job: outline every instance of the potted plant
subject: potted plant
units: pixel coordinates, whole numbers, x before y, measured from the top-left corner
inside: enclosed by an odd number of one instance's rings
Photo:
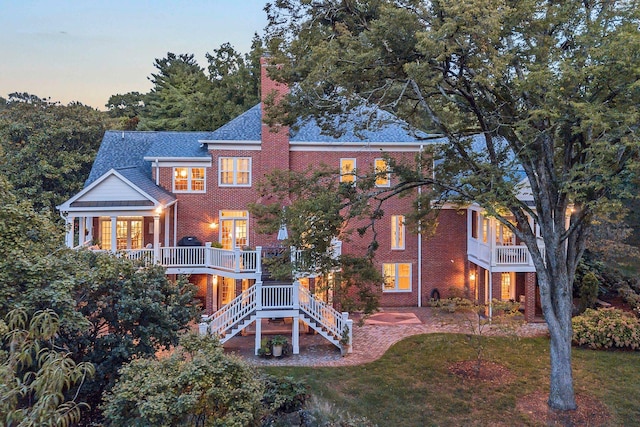
[[[340,343],[340,345],[341,355],[344,356],[348,353],[349,347],[351,343],[350,342],[349,329],[347,325],[344,325],[339,343]]]
[[[276,335],[271,339],[271,343],[272,353],[274,357],[278,357],[282,356],[283,347],[288,343],[288,342],[287,338],[281,335]]]

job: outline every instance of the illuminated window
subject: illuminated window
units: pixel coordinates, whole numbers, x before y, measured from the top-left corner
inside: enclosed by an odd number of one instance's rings
[[[116,222],[116,250],[141,249],[143,241],[143,222],[142,217],[119,217]],[[110,218],[101,219],[100,226],[100,233],[101,249],[107,250],[111,250],[111,239],[112,235],[111,222]]]
[[[402,215],[391,215],[391,249],[400,250],[405,249],[405,217]]]
[[[482,239],[483,243],[488,243],[489,229],[489,219],[487,218],[482,217],[481,222],[482,220]]]
[[[406,292],[411,291],[411,263],[405,263],[383,264],[383,265],[383,274],[384,278],[383,291],[388,292]]]
[[[205,192],[205,168],[177,167],[174,170],[174,180],[173,187],[175,192]]]
[[[375,183],[377,187],[390,187],[390,175],[388,171],[389,170],[387,162],[385,159],[375,159],[375,165],[376,181]]]
[[[356,159],[354,158],[341,158],[340,161],[340,182],[351,183],[355,182],[356,176],[355,177]]]
[[[219,186],[230,186],[251,187],[251,158],[247,157],[221,157],[219,160]]]
[[[220,242],[224,249],[230,250],[238,247],[241,248],[248,245],[248,211],[239,211],[227,210],[220,212]]]
[[[501,300],[508,300],[512,298],[512,286],[511,273],[502,273],[501,276]]]

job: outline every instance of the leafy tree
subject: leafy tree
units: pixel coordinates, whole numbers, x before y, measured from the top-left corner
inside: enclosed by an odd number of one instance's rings
[[[354,1],[320,0],[316,2],[283,0],[267,6],[269,47],[274,63],[283,65],[272,70],[273,76],[293,85],[285,111],[274,111],[279,122],[291,125],[297,116],[315,115],[334,135],[345,129],[334,117],[344,118],[356,104],[379,105],[423,129],[435,131],[447,138],[447,143],[438,147],[435,177],[425,168],[411,170],[410,165],[392,165],[401,183],[388,190],[388,197],[418,186],[426,186],[456,202],[477,201],[527,245],[536,269],[543,312],[550,331],[551,368],[549,404],[552,409],[567,410],[576,408],[571,367],[571,341],[572,283],[594,215],[627,194],[629,177],[637,165],[640,86],[638,72],[640,64],[640,6],[637,1],[609,1],[557,2],[533,0],[394,1],[384,0]],[[527,177],[534,200],[533,208],[517,198],[522,177]],[[541,251],[528,218],[536,219],[546,250]],[[361,194],[362,198],[384,200],[385,194]]]
[[[125,112],[129,118],[135,112],[140,119],[139,130],[166,130],[203,131],[216,129],[242,113],[259,102],[260,57],[263,52],[262,40],[256,35],[253,40],[251,52],[245,55],[240,54],[228,43],[223,44],[211,54],[206,55],[208,62],[208,76],[194,59],[192,54],[177,55],[168,53],[166,58],[154,60],[158,72],[151,75],[150,79],[154,85],[153,89],[141,99],[136,98],[136,93],[112,96],[107,105],[112,113],[120,117]]]
[[[156,59],[154,65],[158,71],[151,75],[150,79],[154,86],[145,98],[145,110],[139,124],[139,130],[180,130],[184,131],[207,130],[211,128],[210,118],[211,114],[204,107],[204,103],[211,94],[211,85],[203,70],[196,62],[193,54],[176,54],[169,52],[166,58]]]
[[[26,93],[21,94],[15,93],[10,95],[5,108],[0,111],[0,173],[4,174],[13,185],[15,194],[21,198],[31,200],[36,210],[46,209],[54,213],[56,206],[77,193],[82,187],[88,175],[105,129],[105,118],[104,114],[90,107],[77,103],[62,106]]]
[[[211,104],[213,115],[213,129],[223,125],[259,102],[260,66],[259,59],[263,52],[261,39],[256,35],[253,40],[251,52],[243,56],[228,43],[223,44],[219,49],[215,49],[212,54],[207,54],[209,78],[213,87],[211,97],[206,101]]]
[[[301,172],[293,171],[277,171],[266,176],[263,182],[259,183],[260,202],[249,206],[252,215],[258,219],[259,232],[275,235],[282,223],[287,225],[288,236],[282,243],[285,248],[296,247],[294,269],[301,271],[314,271],[321,276],[333,275],[333,281],[322,285],[333,290],[333,299],[338,308],[344,310],[362,310],[369,314],[378,308],[378,294],[383,278],[373,263],[373,252],[369,251],[370,256],[362,258],[344,255],[335,257],[335,239],[346,240],[353,229],[361,228],[357,231],[363,235],[368,228],[359,218],[362,214],[370,211],[366,199],[357,199],[357,188],[348,183],[340,183],[336,176],[338,172],[322,165],[319,169]],[[265,261],[266,267],[274,277],[286,279],[292,272],[289,249],[283,255]],[[376,179],[370,179],[365,181],[373,183]]]
[[[104,392],[112,387],[118,377],[117,371],[126,363],[134,359],[156,357],[157,352],[167,350],[178,344],[179,334],[187,330],[189,323],[195,319],[196,311],[193,295],[193,287],[184,278],[173,282],[166,275],[164,268],[157,266],[142,268],[132,261],[107,254],[85,250],[64,252],[67,257],[65,261],[74,284],[72,292],[77,311],[89,322],[88,327],[65,326],[59,333],[59,344],[68,349],[74,360],[92,362],[96,369],[96,376],[83,389],[83,399],[92,406],[94,420],[101,416],[95,412]]]
[[[8,314],[6,323],[0,320],[0,335],[2,339],[2,346],[0,350],[0,421],[1,425],[26,427],[31,426],[68,426],[80,420],[82,410],[87,408],[86,404],[77,402],[78,392],[70,399],[65,399],[65,392],[77,386],[79,391],[84,381],[93,375],[94,369],[90,363],[75,363],[68,354],[55,346],[55,338],[60,326],[58,317],[52,310],[38,311],[30,318],[25,310],[15,309]]]
[[[205,426],[251,426],[259,416],[263,391],[263,385],[253,369],[236,356],[226,355],[218,341],[214,338],[185,335],[181,341],[181,347],[170,356],[160,360],[138,359],[124,366],[119,380],[105,398],[104,410],[107,426],[171,426],[182,425]]]
[[[62,230],[52,219],[48,212],[40,213],[35,211],[30,201],[18,199],[13,193],[13,189],[7,179],[0,174],[0,198],[3,202],[0,206],[0,317],[4,317],[14,308],[22,308],[32,313],[49,307],[59,315],[73,323],[77,323],[81,317],[75,315],[75,303],[71,296],[72,283],[68,280],[68,276],[62,267],[58,256],[65,250],[60,250]]]
[[[135,130],[140,120],[140,116],[144,114],[145,108],[145,95],[139,93],[134,91],[129,93],[112,95],[105,106],[107,107],[109,116],[120,120],[119,128],[123,130]]]

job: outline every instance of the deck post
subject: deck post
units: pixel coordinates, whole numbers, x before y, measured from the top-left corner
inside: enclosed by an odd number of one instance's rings
[[[292,353],[295,354],[299,354],[300,350],[299,345],[299,337],[300,333],[299,328],[299,317],[297,314],[292,320]]]
[[[257,245],[256,250],[256,266],[255,264],[256,271],[256,275],[257,277],[261,277],[262,271],[261,267],[262,253],[262,247]]]
[[[154,252],[154,263],[160,263],[160,218],[159,213],[153,216],[154,223],[153,221],[153,226],[154,236],[153,234],[154,242],[153,246]]]
[[[236,272],[240,272],[241,266],[241,259],[240,248],[236,247],[234,249],[234,271]]]
[[[300,285],[299,283],[296,279],[292,285],[292,307],[295,311],[300,309],[300,300],[299,295],[300,289],[299,291]]]
[[[261,347],[261,332],[262,320],[259,316],[255,321],[256,322],[255,331],[255,355],[259,355],[259,350]]]
[[[352,353],[353,351],[353,320],[348,318],[349,314],[348,312],[342,312],[342,317],[343,323],[348,329],[348,339],[349,345],[347,351],[347,353]]]

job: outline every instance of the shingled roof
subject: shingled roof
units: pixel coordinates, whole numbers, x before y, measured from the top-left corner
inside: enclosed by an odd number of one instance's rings
[[[206,147],[202,147],[199,141],[208,138],[211,132],[189,132],[155,131],[146,132],[134,131],[106,131],[89,176],[85,183],[86,187],[111,169],[117,169],[135,167],[147,176],[151,176],[151,163],[143,158],[151,156],[160,158],[165,157],[179,158],[183,157],[192,158],[200,157],[205,158],[209,157]]]

